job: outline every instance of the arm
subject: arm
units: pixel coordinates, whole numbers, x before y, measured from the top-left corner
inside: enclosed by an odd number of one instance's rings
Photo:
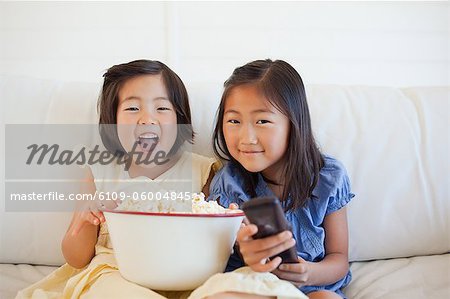
[[[71,223],[64,237],[61,245],[63,254],[68,264],[75,268],[82,268],[88,264],[95,254],[95,245],[97,241],[99,226],[100,222],[104,222],[104,217],[102,213],[97,211],[91,211],[91,208],[86,205],[87,203],[83,202],[84,206],[82,206],[80,210],[74,212]],[[95,188],[94,179],[90,169],[86,174],[86,179],[82,184],[81,192],[85,194],[94,194],[96,189]]]
[[[349,264],[348,259],[348,234],[346,208],[345,207],[326,216],[323,224],[325,232],[325,256],[323,260],[319,262],[307,262],[300,258],[300,264],[284,264],[280,266],[279,270],[275,270],[274,274],[283,279],[290,281],[299,287],[305,285],[327,285],[335,282],[342,278],[348,271]]]
[[[325,237],[325,257],[321,262],[315,263],[310,263],[311,273],[309,278],[307,284],[312,285],[324,285],[333,283],[345,276],[349,269],[348,252],[348,233],[346,209],[345,207],[326,216],[324,221]]]

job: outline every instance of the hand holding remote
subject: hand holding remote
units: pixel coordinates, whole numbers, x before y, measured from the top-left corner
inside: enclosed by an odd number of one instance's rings
[[[256,198],[249,201],[244,204],[243,209],[250,223],[250,224],[242,227],[238,233],[237,240],[239,244],[241,254],[246,264],[250,266],[254,271],[263,272],[275,270],[281,263],[298,263],[298,259],[295,247],[295,241],[292,236],[289,225],[284,216],[284,213],[278,200],[274,198]]]

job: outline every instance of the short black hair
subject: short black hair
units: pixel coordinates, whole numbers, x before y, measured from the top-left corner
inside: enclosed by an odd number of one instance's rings
[[[119,100],[119,92],[124,83],[128,80],[143,75],[161,75],[170,101],[176,110],[177,124],[182,124],[182,126],[178,126],[177,138],[172,148],[168,154],[170,155],[176,153],[183,143],[187,141],[192,144],[194,141],[195,134],[192,127],[191,113],[190,108],[188,94],[184,84],[178,75],[162,62],[153,60],[136,60],[127,63],[115,65],[108,69],[103,76],[104,80],[102,90],[98,100],[97,107],[99,114],[99,129],[102,141],[106,148],[114,155],[122,156],[126,153],[120,142],[115,124],[117,124],[117,112]]]

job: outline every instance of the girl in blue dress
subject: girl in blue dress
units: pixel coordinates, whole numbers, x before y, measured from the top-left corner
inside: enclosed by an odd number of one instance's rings
[[[228,161],[216,175],[211,183],[209,200],[218,200],[223,207],[234,203],[240,206],[253,197],[274,196],[279,199],[285,210],[285,215],[292,227],[292,233],[288,231],[269,237],[256,240],[251,237],[257,232],[257,227],[251,224],[243,225],[237,235],[237,247],[228,264],[227,271],[231,271],[246,265],[256,272],[270,272],[281,279],[289,281],[311,298],[345,298],[342,290],[351,280],[348,257],[348,237],[346,205],[355,196],[351,193],[349,179],[344,167],[339,161],[320,152],[312,134],[311,123],[303,82],[297,71],[289,64],[281,60],[267,60],[254,61],[236,69],[225,83],[213,137],[215,153],[221,158]],[[283,264],[280,257],[269,258],[293,246],[297,249],[299,263]]]

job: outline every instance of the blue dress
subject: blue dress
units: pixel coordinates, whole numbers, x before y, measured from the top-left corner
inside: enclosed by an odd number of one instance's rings
[[[322,224],[326,215],[338,210],[346,205],[355,196],[351,192],[349,178],[343,165],[335,159],[324,155],[324,165],[320,171],[318,182],[312,193],[316,198],[312,200],[308,200],[305,207],[286,212],[286,217],[292,226],[293,235],[296,241],[297,254],[306,261],[317,262],[323,259],[325,255],[324,241],[325,237],[325,233]],[[219,200],[220,204],[227,207],[231,203],[236,203],[241,207],[243,203],[251,198],[243,185],[243,178],[236,165],[229,162],[217,173],[211,183],[209,200]],[[337,293],[345,297],[340,288],[344,287],[351,281],[351,272],[349,271],[343,278],[333,284],[322,286],[304,286],[299,289],[306,294],[313,291],[326,289]],[[274,196],[274,194],[260,175],[255,189],[257,196]],[[230,258],[226,271],[232,271],[245,265],[239,255],[235,252]]]

